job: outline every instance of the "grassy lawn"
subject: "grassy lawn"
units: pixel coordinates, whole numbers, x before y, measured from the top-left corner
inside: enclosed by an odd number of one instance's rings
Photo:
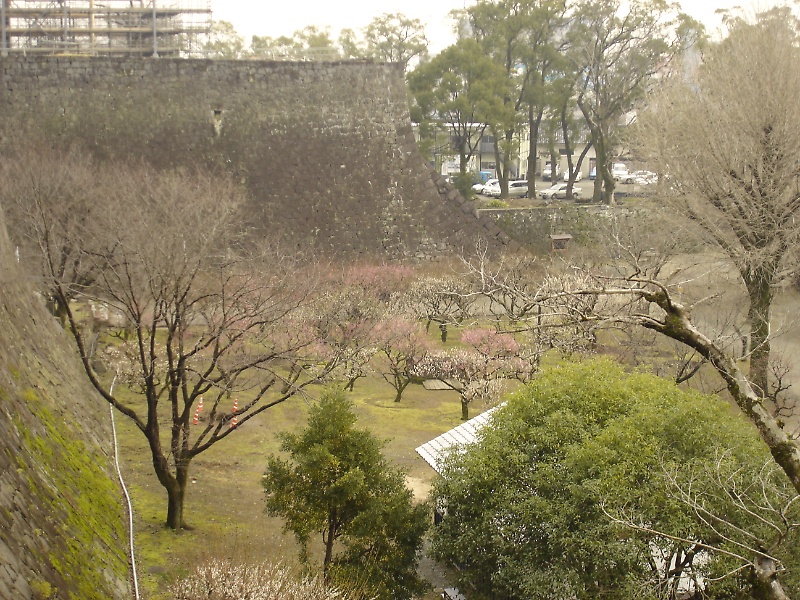
[[[186,496],[186,519],[194,529],[177,534],[163,527],[166,516],[166,494],[154,475],[150,455],[143,436],[125,417],[117,416],[117,424],[123,472],[134,506],[137,564],[140,588],[147,599],[167,598],[165,587],[198,561],[214,556],[246,561],[274,560],[290,564],[296,564],[297,548],[293,535],[283,535],[281,519],[268,517],[263,510],[263,493],[260,483],[268,455],[278,451],[277,432],[300,429],[305,426],[309,397],[295,397],[266,411],[242,426],[238,431],[196,458],[191,467],[191,483]],[[348,392],[359,416],[359,424],[387,441],[385,455],[409,474],[409,486],[423,498],[435,473],[414,451],[416,447],[460,423],[460,402],[458,394],[452,391],[429,391],[416,384],[408,386],[400,403],[394,402],[394,390],[377,375],[356,381],[354,392]],[[477,415],[484,407],[473,405],[471,415]],[[318,388],[310,391],[313,396],[322,390]],[[439,597],[432,593],[427,598]]]

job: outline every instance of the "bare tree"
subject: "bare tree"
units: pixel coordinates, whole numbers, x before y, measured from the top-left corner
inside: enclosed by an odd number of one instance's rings
[[[749,380],[723,346],[700,331],[692,321],[689,309],[677,300],[668,286],[636,271],[626,277],[613,274],[597,276],[576,268],[562,269],[556,276],[540,277],[540,285],[535,285],[510,263],[491,264],[485,255],[480,255],[475,261],[467,263],[470,280],[478,282],[475,293],[483,294],[491,306],[509,310],[507,322],[514,323],[517,332],[564,328],[581,331],[583,327],[606,327],[618,325],[638,325],[684,344],[713,366],[722,378],[728,392],[747,418],[755,425],[777,464],[785,473],[796,490],[800,493],[800,451],[781,421],[766,408],[762,399],[754,392]],[[543,317],[540,321],[539,313],[541,306]]]
[[[461,419],[465,421],[469,419],[469,406],[474,400],[481,399],[488,404],[496,403],[506,390],[506,382],[511,379],[528,380],[535,370],[535,363],[524,358],[519,345],[510,334],[498,334],[495,330],[471,329],[462,331],[462,340],[468,347],[428,353],[419,358],[412,367],[413,374],[418,377],[440,379],[448,382],[451,387],[459,392],[461,404]]]
[[[79,253],[94,275],[91,281],[78,280],[61,270],[61,245],[52,245],[38,239],[53,294],[62,307],[89,379],[104,398],[133,422],[147,440],[156,476],[168,495],[166,525],[176,530],[185,526],[184,499],[191,459],[228,436],[264,410],[291,397],[325,375],[337,360],[332,356],[321,363],[309,356],[315,353],[319,325],[311,326],[309,320],[326,321],[325,307],[310,306],[312,277],[296,278],[296,267],[273,253],[245,252],[239,238],[241,193],[230,179],[213,174],[186,171],[158,172],[142,166],[95,164],[92,173],[93,198],[103,198],[102,207],[83,230],[67,232],[67,246],[84,249]],[[127,317],[133,335],[124,343],[112,342],[93,357],[94,340],[81,326],[81,318],[69,301],[77,296],[103,302]],[[41,220],[31,225],[37,231],[49,231],[39,225],[56,219],[62,203],[70,202],[71,194],[53,194],[49,205],[42,202],[32,216]],[[111,381],[97,374],[94,367],[102,359],[118,375]],[[207,420],[193,426],[196,408],[204,397]],[[125,383],[134,396],[114,392],[114,382]],[[241,404],[235,408],[231,399],[232,395],[241,395]]]
[[[96,275],[97,255],[90,247],[89,230],[103,208],[94,185],[94,168],[90,159],[78,151],[56,152],[41,141],[10,149],[0,162],[0,174],[3,184],[0,188],[0,201],[6,214],[9,232],[17,248],[18,256],[26,271],[34,275],[50,310],[65,324],[66,306],[54,291],[54,280],[68,283],[66,301],[74,299],[73,286],[84,287],[90,284]],[[50,263],[42,257],[51,257]]]
[[[400,318],[388,316],[377,325],[371,334],[371,340],[378,352],[379,358],[376,369],[387,383],[395,389],[395,402],[400,402],[404,391],[412,381],[412,369],[431,349],[431,345],[419,322]]]
[[[442,276],[426,276],[412,282],[407,288],[393,296],[390,308],[390,314],[413,319],[425,320],[427,332],[432,322],[439,323],[442,343],[447,341],[448,327],[462,324],[470,315],[477,298],[469,281],[458,275],[446,275]]]
[[[686,80],[671,80],[651,102],[650,110],[641,115],[640,122],[652,163],[666,176],[661,189],[662,197],[703,229],[708,240],[716,245],[736,267],[747,292],[747,313],[750,329],[750,379],[757,394],[763,396],[769,394],[770,318],[775,286],[793,270],[788,259],[800,231],[800,118],[800,51],[797,46],[797,25],[788,8],[760,14],[756,22],[734,21],[728,38],[710,50],[693,78]]]

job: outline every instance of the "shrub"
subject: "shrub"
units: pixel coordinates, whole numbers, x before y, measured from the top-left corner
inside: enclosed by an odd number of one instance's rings
[[[321,577],[305,578],[298,577],[286,566],[266,562],[259,564],[244,564],[218,559],[213,559],[196,566],[186,577],[175,582],[168,591],[174,600],[240,600],[244,598],[252,600],[365,600],[361,594],[350,593],[325,585]]]

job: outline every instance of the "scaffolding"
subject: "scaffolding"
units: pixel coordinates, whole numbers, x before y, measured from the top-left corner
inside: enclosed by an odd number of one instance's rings
[[[0,0],[0,54],[19,53],[166,56],[186,56],[194,54],[200,50],[211,30],[211,0]]]

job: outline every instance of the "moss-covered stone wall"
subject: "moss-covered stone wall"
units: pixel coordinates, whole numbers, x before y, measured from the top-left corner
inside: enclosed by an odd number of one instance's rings
[[[89,388],[64,331],[59,328],[17,270],[0,209],[0,600],[100,600],[129,598],[127,540],[121,492],[110,461],[111,445],[108,405]]]

